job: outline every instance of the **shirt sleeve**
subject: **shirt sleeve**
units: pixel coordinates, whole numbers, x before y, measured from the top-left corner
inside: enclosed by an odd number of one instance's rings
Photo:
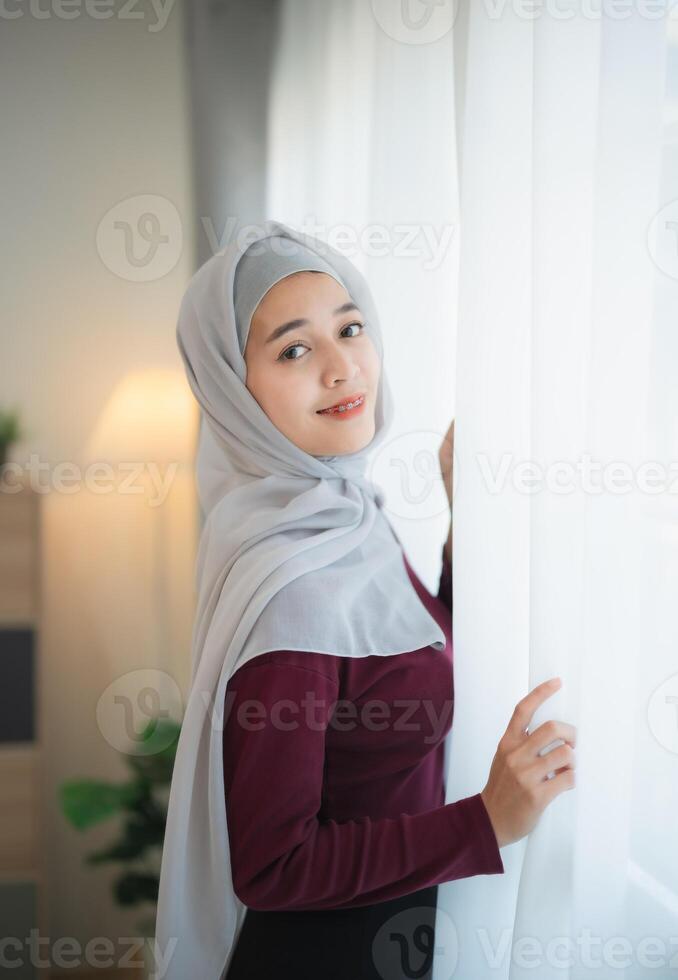
[[[450,611],[453,612],[452,574],[452,567],[451,562],[446,554],[445,548],[443,545],[442,554],[442,565],[439,583],[438,598],[443,601]]]
[[[338,683],[331,673],[279,662],[269,655],[259,664],[256,657],[235,672],[227,685],[223,736],[225,799],[234,893],[246,906],[259,910],[325,909],[360,906],[395,898],[444,881],[476,875],[503,873],[504,868],[494,831],[480,793],[424,812],[374,819],[367,817],[339,822],[320,819],[326,731],[338,693]]]

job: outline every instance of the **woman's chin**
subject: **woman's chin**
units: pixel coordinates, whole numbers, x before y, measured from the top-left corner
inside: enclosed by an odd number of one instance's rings
[[[374,423],[353,427],[349,424],[347,419],[346,423],[337,423],[336,428],[342,430],[315,442],[315,447],[311,454],[315,456],[322,456],[345,455],[357,452],[365,448],[372,441],[375,431]]]

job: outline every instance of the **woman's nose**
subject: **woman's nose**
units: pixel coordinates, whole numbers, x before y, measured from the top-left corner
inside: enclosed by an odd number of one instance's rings
[[[341,351],[337,350],[328,355],[323,370],[323,380],[326,382],[335,382],[339,380],[351,380],[359,376],[360,369],[353,356],[348,352]]]

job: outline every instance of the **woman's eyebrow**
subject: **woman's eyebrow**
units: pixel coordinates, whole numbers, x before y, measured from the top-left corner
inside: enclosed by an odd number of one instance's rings
[[[267,339],[265,343],[267,344],[276,340],[289,331],[310,325],[310,320],[303,318],[298,318],[276,327]],[[340,306],[333,311],[333,316],[338,316],[349,311],[354,310],[361,312],[354,302],[350,301]]]

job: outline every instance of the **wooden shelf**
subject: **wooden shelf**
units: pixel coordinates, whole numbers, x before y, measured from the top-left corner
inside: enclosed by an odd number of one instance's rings
[[[0,629],[16,624],[33,626],[37,621],[39,598],[39,565],[38,556],[40,495],[24,484],[18,492],[0,492]]]
[[[19,747],[11,743],[6,744],[0,743],[0,785],[4,786],[0,799],[0,825],[4,829],[0,838],[0,874],[15,873],[24,868],[40,868],[40,859],[39,808],[40,804],[39,783],[40,754],[39,749],[23,744]]]
[[[46,912],[46,858],[44,841],[42,789],[44,760],[39,741],[40,673],[39,636],[41,593],[40,581],[41,495],[25,483],[15,492],[0,492],[0,704],[3,708],[0,723],[0,824],[0,919],[10,935],[28,936],[30,929],[37,929],[41,936],[49,936]],[[26,963],[12,971],[17,976],[44,980],[49,972]]]

